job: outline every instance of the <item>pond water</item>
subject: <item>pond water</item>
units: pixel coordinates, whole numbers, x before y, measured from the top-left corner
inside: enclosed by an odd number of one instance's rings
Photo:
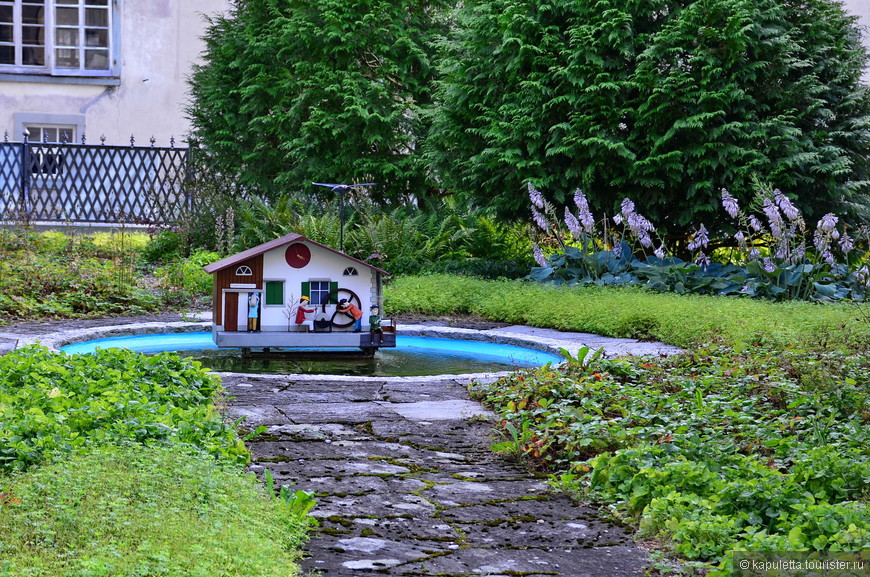
[[[191,333],[168,333],[112,337],[67,345],[60,349],[70,354],[92,353],[98,348],[124,348],[148,354],[171,351],[201,361],[203,365],[218,371],[249,373],[293,374],[321,374],[355,376],[415,376],[491,372],[538,366],[563,360],[559,355],[518,346],[485,342],[399,335],[397,339],[397,347],[380,349],[373,358],[316,359],[286,358],[242,358],[240,350],[216,348],[208,332]],[[307,349],[294,352],[324,355],[324,349]],[[359,349],[334,349],[339,353],[348,354]]]

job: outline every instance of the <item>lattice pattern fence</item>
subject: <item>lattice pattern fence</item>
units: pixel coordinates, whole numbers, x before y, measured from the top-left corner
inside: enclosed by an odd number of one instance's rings
[[[157,224],[162,225],[176,223],[182,212],[190,208],[191,197],[185,185],[191,178],[187,148],[119,146],[62,143],[14,142],[0,142],[0,221]]]

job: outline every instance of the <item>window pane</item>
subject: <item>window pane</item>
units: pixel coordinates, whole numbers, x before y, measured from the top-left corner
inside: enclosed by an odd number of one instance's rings
[[[96,8],[88,8],[86,11],[85,25],[89,26],[108,27],[108,10]]]
[[[69,143],[73,141],[74,134],[73,129],[69,128],[59,128],[58,131],[59,141],[63,143]]]
[[[5,65],[11,65],[15,64],[14,59],[14,46],[4,46],[0,45],[0,64]]]
[[[22,8],[22,22],[25,24],[44,24],[44,8],[40,6],[30,6],[24,5]]]
[[[56,0],[56,4],[65,5],[78,5],[79,1],[80,0]]]
[[[56,24],[63,26],[77,26],[79,23],[79,12],[77,8],[56,8]]]
[[[8,25],[0,25],[0,42],[13,42],[13,27]]]
[[[88,6],[107,6],[108,4],[108,0],[85,0],[85,5]]]
[[[22,48],[23,65],[28,66],[45,66],[45,52],[43,47],[32,47],[26,46]]]
[[[12,5],[0,5],[0,22],[8,23],[12,23]]]
[[[109,67],[109,58],[107,50],[87,50],[85,54],[85,68],[89,70],[107,70]]]
[[[85,45],[89,47],[108,47],[108,30],[102,29],[89,29],[91,28],[85,30]]]
[[[67,47],[77,47],[79,38],[78,29],[66,29],[60,28],[56,30],[56,45]]]
[[[36,26],[22,26],[22,40],[24,45],[31,45],[40,46],[44,45],[44,27]]]
[[[76,49],[57,49],[55,53],[56,57],[56,66],[64,68],[79,68],[79,51]]]

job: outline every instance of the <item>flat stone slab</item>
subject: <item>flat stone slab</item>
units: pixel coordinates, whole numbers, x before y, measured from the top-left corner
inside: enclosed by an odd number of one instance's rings
[[[351,381],[313,382],[310,391],[303,380],[292,383],[297,400],[311,394],[337,402],[282,404],[280,379],[253,380],[243,375],[222,374],[229,391],[244,383],[246,392],[229,401],[232,412],[252,414],[248,426],[256,425],[258,417],[272,422],[278,414],[285,419],[249,442],[255,473],[269,468],[277,483],[315,492],[318,504],[311,514],[320,522],[313,530],[301,568],[334,577],[374,574],[401,576],[541,575],[614,577],[642,576],[647,553],[635,546],[622,529],[602,521],[593,510],[573,503],[566,495],[554,495],[542,481],[488,449],[495,439],[493,415],[468,398],[467,389],[448,379],[388,385]],[[263,406],[274,389],[276,405]],[[337,400],[358,397],[356,403]]]

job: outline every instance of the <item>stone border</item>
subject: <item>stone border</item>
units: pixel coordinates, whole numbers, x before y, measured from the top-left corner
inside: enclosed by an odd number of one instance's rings
[[[401,325],[398,333],[403,336],[416,336],[496,343],[523,347],[559,355],[562,348],[575,357],[584,346],[594,350],[604,348],[607,357],[629,354],[643,355],[648,354],[668,355],[678,353],[681,349],[660,343],[641,342],[636,340],[611,338],[585,333],[562,333],[558,331],[521,326],[514,326],[495,329],[481,330],[443,326],[417,325]],[[32,344],[40,344],[52,350],[58,350],[63,346],[102,338],[162,333],[208,332],[213,324],[209,321],[193,322],[179,321],[175,322],[154,322],[95,327],[57,332],[39,336],[22,338],[16,343],[16,348]],[[432,375],[408,377],[387,377],[297,374],[287,375],[256,374],[257,378],[264,378],[329,381],[382,381],[388,378],[391,382],[454,381],[489,381],[510,375],[513,371]],[[219,375],[249,374],[214,371]]]

